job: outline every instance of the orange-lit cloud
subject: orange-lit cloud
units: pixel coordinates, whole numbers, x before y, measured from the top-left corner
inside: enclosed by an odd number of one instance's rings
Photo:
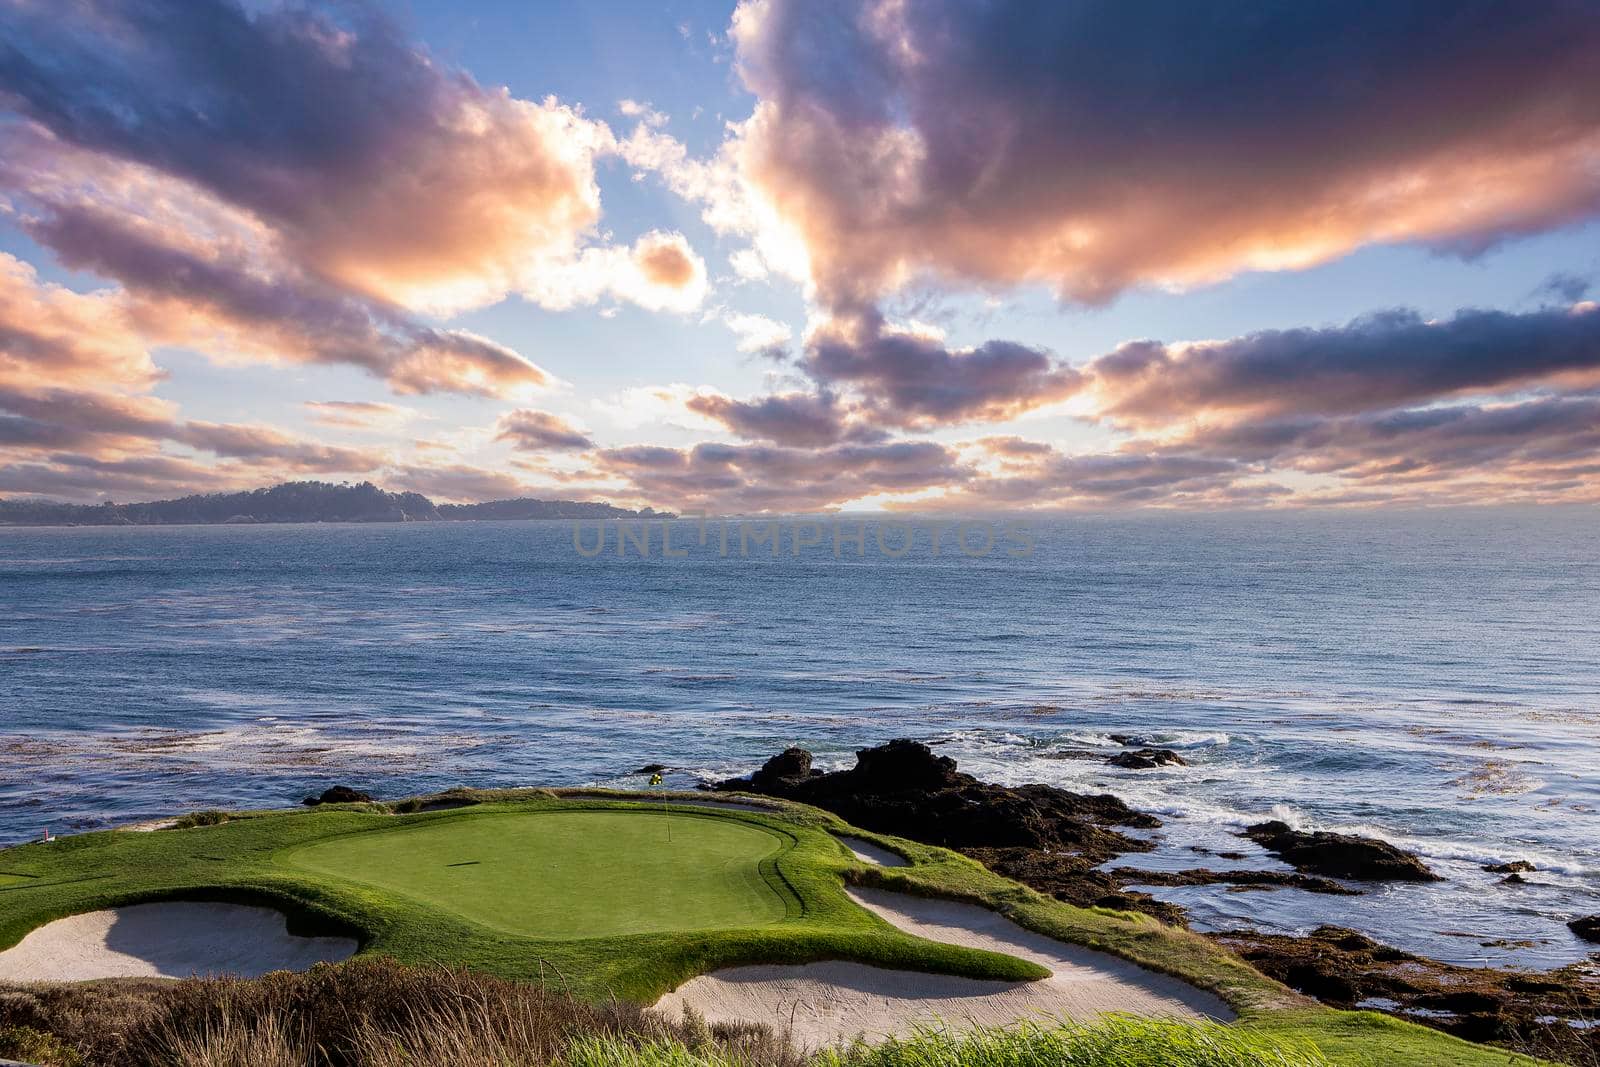
[[[392,429],[417,417],[418,413],[410,408],[389,403],[369,401],[306,401],[301,404],[320,425],[338,428],[380,430]]]
[[[732,22],[740,73],[759,103],[721,159],[737,176],[692,171],[658,144],[652,157],[686,189],[722,206],[731,224],[759,234],[763,217],[802,239],[806,271],[826,307],[858,307],[923,276],[982,288],[1038,282],[1073,300],[1100,302],[1136,285],[1191,286],[1250,270],[1303,269],[1371,243],[1407,241],[1472,252],[1505,238],[1566,224],[1600,211],[1600,99],[1592,80],[1600,22],[1584,3],[1479,6],[1465,12],[1403,1],[1352,12],[1332,6],[1171,5],[1157,12],[1112,4],[1053,5],[745,0]]]

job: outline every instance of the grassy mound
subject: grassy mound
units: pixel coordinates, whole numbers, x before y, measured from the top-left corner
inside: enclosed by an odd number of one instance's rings
[[[769,861],[786,844],[782,835],[756,824],[693,812],[589,811],[510,813],[327,840],[286,853],[281,859],[292,868],[393,892],[495,929],[532,938],[565,940],[657,932],[761,926],[784,920],[788,904]]]
[[[843,890],[847,882],[980,903],[1037,932],[1111,953],[1212,990],[1240,1012],[1240,1023],[1226,1029],[1293,1049],[1309,1048],[1331,1063],[1442,1067],[1536,1062],[1375,1013],[1333,1011],[1298,996],[1207,939],[1132,913],[1075,907],[1040,895],[950,851],[860,831],[826,812],[788,803],[760,811],[692,807],[685,796],[665,815],[662,798],[532,791],[454,794],[434,801],[208,817],[154,833],[101,832],[5,850],[0,895],[0,949],[14,944],[32,929],[66,915],[152,900],[182,898],[271,904],[288,912],[293,933],[355,935],[365,954],[414,963],[442,963],[481,975],[523,980],[588,1001],[648,1003],[695,975],[730,965],[845,959],[879,966],[1015,981],[1044,976],[1028,961],[911,938],[854,904]],[[836,837],[848,833],[906,857],[908,867],[863,865]],[[929,1045],[927,1063],[957,1067],[989,1061]],[[910,1060],[857,1060],[864,1067],[895,1067]],[[374,1064],[436,1062],[423,1057]],[[1146,1057],[1103,1062],[1167,1062]]]
[[[700,972],[745,963],[850,959],[882,966],[1009,980],[1042,978],[1042,968],[1014,958],[911,938],[855,905],[844,892],[845,875],[858,861],[816,820],[782,814],[680,805],[665,813],[661,803],[531,792],[471,806],[398,815],[375,805],[255,814],[149,833],[103,831],[5,850],[5,867],[20,883],[0,889],[0,949],[42,924],[71,914],[160,899],[206,899],[272,905],[289,913],[291,933],[355,936],[366,954],[384,954],[404,962],[443,962],[509,978],[546,981],[583,997],[617,996],[648,1002]]]

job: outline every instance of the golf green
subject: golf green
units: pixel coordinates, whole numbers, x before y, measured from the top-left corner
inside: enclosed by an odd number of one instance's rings
[[[775,923],[786,916],[786,900],[768,879],[775,877],[765,861],[780,850],[785,840],[779,833],[745,822],[694,813],[629,810],[581,810],[506,814],[332,838],[284,853],[279,862],[307,871],[386,890],[494,929],[536,939],[567,940],[658,932],[747,927]]]

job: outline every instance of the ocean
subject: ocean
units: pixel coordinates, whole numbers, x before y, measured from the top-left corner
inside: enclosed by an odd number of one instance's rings
[[[905,526],[846,518],[838,554],[831,529],[780,529],[775,557],[757,521],[710,528],[703,547],[693,520],[673,524],[672,557],[631,540],[618,558],[614,525],[598,554],[596,523],[542,522],[35,529],[0,529],[0,842],[88,830],[199,808],[286,806],[337,782],[393,797],[460,784],[642,786],[641,764],[667,763],[672,787],[745,772],[788,744],[811,748],[824,768],[850,765],[854,749],[899,736],[924,740],[981,778],[1113,793],[1165,820],[1154,851],[1114,863],[1175,868],[1227,864],[1195,849],[1247,852],[1249,865],[1283,869],[1235,833],[1261,818],[1380,836],[1420,852],[1445,882],[1375,888],[1356,898],[1205,886],[1151,890],[1188,907],[1197,928],[1302,931],[1329,921],[1450,962],[1552,968],[1590,952],[1563,924],[1600,908],[1600,510],[1575,508],[1034,518],[1020,532],[996,521],[957,531],[918,528],[904,550]],[[1082,754],[1118,752],[1114,732],[1179,750],[1190,766],[1124,771]],[[1482,864],[1520,858],[1539,866],[1526,885],[1503,885]]]

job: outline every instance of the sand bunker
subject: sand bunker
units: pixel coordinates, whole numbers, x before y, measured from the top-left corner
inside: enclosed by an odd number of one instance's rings
[[[1028,1019],[1043,1021],[1056,1016],[1082,1021],[1107,1012],[1126,1012],[1155,1017],[1233,1019],[1235,1014],[1218,998],[1171,977],[1151,972],[1114,956],[1059,942],[1025,929],[984,908],[956,902],[924,899],[879,890],[851,889],[851,898],[905,932],[932,940],[1001,952],[1038,963],[1053,972],[1048,979],[1021,984],[892,970],[834,961],[798,966],[756,966],[732,968],[695,978],[658,1001],[656,1008],[674,1018],[689,1006],[711,1022],[762,1021],[811,1049],[862,1037],[873,1039],[908,1033],[919,1024],[1005,1025]]]
[[[892,851],[860,838],[844,835],[835,835],[843,843],[857,859],[872,865],[887,867],[902,867],[911,865],[906,858]]]
[[[153,976],[179,978],[199,974],[230,974],[253,978],[276,970],[301,970],[323,961],[340,961],[353,955],[359,946],[352,938],[298,937],[287,932],[285,915],[273,909],[221,903],[161,902],[82,914],[56,921],[32,931],[17,946],[0,953],[0,981],[75,981],[113,977]]]

